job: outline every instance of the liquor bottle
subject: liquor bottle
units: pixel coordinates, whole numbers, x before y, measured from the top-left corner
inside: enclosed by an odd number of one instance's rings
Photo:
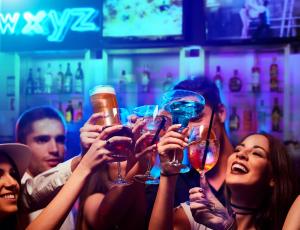
[[[253,68],[252,66],[252,92],[256,93],[260,91],[260,68],[258,66],[254,66]]]
[[[256,130],[256,127],[254,127],[254,123],[253,118],[252,110],[247,108],[243,112],[243,125],[244,131],[247,131],[248,132]]]
[[[68,102],[68,105],[65,111],[65,116],[66,122],[71,123],[69,122],[73,122],[74,118],[74,109],[72,103],[72,102],[70,99]]]
[[[150,71],[146,68],[145,67],[142,73],[141,80],[141,84],[142,92],[147,93],[150,91],[150,80],[151,82]]]
[[[58,110],[63,117],[64,114],[63,105],[61,101],[59,101],[58,106]]]
[[[281,131],[280,122],[281,124],[282,111],[280,107],[279,106],[278,98],[274,98],[274,104],[272,109],[272,113],[271,117],[272,121],[272,131],[277,131],[277,132]]]
[[[77,71],[76,69],[75,78],[75,93],[83,93],[84,84],[83,82],[84,78],[84,74],[82,69],[81,62],[78,62]]]
[[[267,132],[268,128],[267,130],[267,116],[266,107],[264,103],[264,100],[260,100],[259,104],[257,108],[257,114],[258,118],[257,116],[258,124],[258,130],[256,131],[261,132]]]
[[[51,65],[52,64],[48,63],[46,73],[44,79],[44,93],[50,94],[52,91],[52,87],[53,75],[51,69]]]
[[[77,107],[77,109],[75,115],[75,122],[77,122],[81,121],[83,117],[83,112],[82,103],[83,102],[79,101]]]
[[[279,91],[279,87],[278,76],[279,75],[278,64],[276,62],[276,57],[274,57],[271,65],[270,66],[270,89],[272,92],[277,91]]]
[[[62,66],[63,65],[59,64],[59,69],[57,73],[56,78],[55,84],[52,85],[56,86],[56,89],[55,87],[54,92],[60,93],[64,92],[64,74],[62,70]]]
[[[214,80],[214,81],[216,85],[219,89],[219,90],[222,89],[223,85],[223,81],[221,73],[221,68],[222,67],[218,66],[216,68],[216,73],[213,80]]]
[[[118,89],[120,90],[117,90],[121,93],[126,93],[126,82],[127,84],[126,75],[126,71],[124,70],[122,70],[121,73],[118,84]]]
[[[168,72],[165,80],[163,83],[163,91],[166,92],[172,90],[173,86],[173,76],[171,72]]]
[[[236,68],[234,71],[233,77],[231,77],[229,83],[229,87],[230,91],[235,92],[239,92],[241,90],[242,84],[241,80],[238,76],[238,71]]]
[[[41,69],[42,68],[37,68],[37,72],[36,76],[34,80],[35,84],[34,85],[34,90],[35,94],[39,94],[45,92],[43,91],[44,89],[44,80],[42,76]]]
[[[237,107],[232,107],[232,112],[229,119],[229,125],[230,131],[235,131],[239,130],[240,123],[240,119],[237,113],[236,108]]]
[[[26,83],[26,94],[30,95],[33,94],[34,94],[34,81],[32,68],[30,68],[29,71]]]
[[[64,76],[63,83],[63,92],[66,93],[71,93],[72,91],[72,75],[70,67],[70,63],[67,63],[67,68]]]

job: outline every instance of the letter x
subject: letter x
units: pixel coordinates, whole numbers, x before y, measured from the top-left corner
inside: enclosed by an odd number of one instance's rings
[[[47,15],[45,11],[40,11],[35,15],[34,15],[29,12],[25,12],[23,15],[23,16],[26,21],[26,25],[23,27],[22,32],[24,34],[45,34],[44,29],[41,24],[41,23]]]

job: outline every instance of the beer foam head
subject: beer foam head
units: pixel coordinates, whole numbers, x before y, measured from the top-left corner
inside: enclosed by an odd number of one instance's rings
[[[112,86],[108,85],[98,85],[96,86],[89,91],[90,96],[101,93],[105,93],[114,94],[114,95],[116,94],[115,90]]]

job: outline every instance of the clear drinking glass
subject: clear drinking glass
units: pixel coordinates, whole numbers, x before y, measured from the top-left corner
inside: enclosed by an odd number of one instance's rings
[[[91,104],[93,108],[93,112],[96,113],[102,112],[102,116],[95,123],[104,127],[109,127],[114,125],[118,125],[122,124],[123,128],[107,137],[107,140],[114,136],[127,136],[133,138],[132,130],[127,124],[127,118],[129,113],[127,109],[118,107],[117,99],[115,90],[112,86],[108,85],[97,85],[90,90],[89,93]],[[113,152],[112,156],[117,163],[118,170],[118,174],[117,179],[113,182],[116,184],[130,184],[130,182],[125,180],[122,176],[121,171],[121,161],[126,161],[129,155],[133,153],[133,148],[123,143],[117,143],[119,144],[114,144],[107,147]]]
[[[132,181],[129,181],[122,177],[122,173],[121,162],[123,161],[127,161],[127,160],[132,153],[133,155],[133,146],[128,146],[128,143],[121,143],[123,142],[115,144],[111,147],[113,154],[111,155],[115,160],[116,163],[117,161],[117,179],[113,181],[114,184],[121,185],[128,185],[132,183]],[[128,137],[133,138],[133,134],[131,129],[128,125],[127,120],[129,113],[127,109],[125,108],[114,108],[115,110],[112,114],[119,117],[118,118],[114,120],[119,120],[119,124],[122,124],[123,126],[121,130],[113,134],[113,136],[124,136]]]
[[[144,148],[145,148],[158,142],[160,136],[164,134],[168,126],[169,127],[171,123],[170,119],[166,117],[159,114],[159,105],[144,105],[142,106],[136,107],[133,111],[134,114],[145,122],[138,135],[141,136],[146,133],[150,133],[149,138],[145,139],[143,144]],[[139,174],[134,177],[137,181],[146,183],[147,184],[158,184],[160,180],[150,175],[150,171],[152,167],[152,163],[155,159],[156,154],[152,153],[152,154],[148,155],[146,172],[143,174]]]
[[[199,125],[201,126],[196,126],[192,127],[190,132],[189,139],[188,152],[189,160],[193,168],[199,172],[201,177],[203,177],[205,173],[213,168],[216,164],[218,160],[220,146],[219,142],[216,137],[215,133],[211,130],[208,138],[208,128],[203,125]],[[205,147],[207,152],[205,157]]]
[[[162,106],[165,112],[169,113],[172,119],[172,124],[182,124],[180,131],[187,127],[190,120],[199,117],[204,108],[205,100],[202,95],[199,94],[192,91],[184,90],[171,90],[173,91],[166,92],[163,96],[163,101]],[[183,155],[183,151],[176,151],[174,154],[173,159],[168,163],[170,168],[180,169],[181,174],[189,171],[189,167],[186,165],[181,163],[181,159]]]

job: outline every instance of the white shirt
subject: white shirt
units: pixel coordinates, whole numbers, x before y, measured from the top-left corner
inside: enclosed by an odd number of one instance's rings
[[[44,172],[40,174],[35,177],[31,177],[26,171],[21,180],[22,188],[21,201],[26,209],[35,210],[39,208],[41,201],[46,200],[53,198],[68,179],[72,173],[71,168],[71,163],[72,159],[67,161],[59,164],[55,167]],[[71,230],[75,229],[74,219],[71,211],[66,218],[60,229],[61,230]],[[30,222],[34,219],[41,213],[42,209],[29,213]]]

